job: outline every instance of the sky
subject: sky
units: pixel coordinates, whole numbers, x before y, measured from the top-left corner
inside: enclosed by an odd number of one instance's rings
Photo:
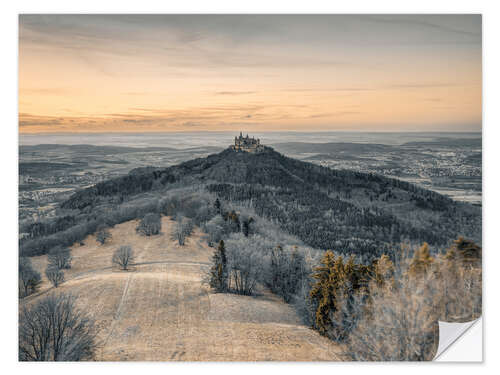
[[[482,44],[480,15],[19,15],[19,132],[24,133],[71,132],[89,133],[95,132],[276,131],[482,131]]]

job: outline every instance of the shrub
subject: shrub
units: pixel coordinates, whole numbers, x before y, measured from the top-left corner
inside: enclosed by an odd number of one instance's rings
[[[102,245],[109,240],[112,236],[108,228],[104,226],[100,226],[97,230],[96,235],[96,240]]]

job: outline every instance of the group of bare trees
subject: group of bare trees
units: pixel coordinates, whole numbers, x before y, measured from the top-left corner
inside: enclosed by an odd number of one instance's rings
[[[52,249],[51,250],[48,255],[48,264],[46,269],[45,274],[47,278],[52,284],[56,288],[64,282],[64,269],[68,269],[71,268],[71,264],[72,258],[70,248],[64,247],[59,246]]]
[[[20,308],[19,323],[19,361],[77,361],[93,359],[96,347],[97,328],[94,321],[86,314],[76,307],[76,298],[70,295],[54,293],[31,305],[26,304]]]
[[[271,261],[269,269],[270,274],[267,279],[267,284],[273,292],[283,297],[285,302],[291,302],[293,298],[298,292],[303,279],[307,277],[309,270],[305,261],[303,254],[298,251],[297,247],[295,247],[290,251],[286,251],[282,246],[278,245],[271,251]]]
[[[223,240],[220,241],[218,246],[214,253],[212,260],[212,265],[209,275],[209,284],[216,292],[232,292],[245,295],[251,295],[255,293],[255,288],[259,280],[262,269],[255,250],[255,244],[250,241],[243,236],[239,237],[233,236],[227,240],[228,244],[227,253],[225,244]]]
[[[22,298],[27,296],[37,291],[41,282],[41,277],[40,273],[33,269],[32,263],[30,258],[24,257],[19,257],[19,267],[18,271],[19,283],[19,297]]]
[[[275,293],[281,296],[286,302],[290,302],[299,291],[302,281],[308,275],[308,270],[303,253],[296,247],[286,249],[276,244],[274,239],[257,234],[246,237],[242,232],[231,234],[225,241],[220,241],[212,259],[212,265],[209,275],[209,284],[216,292],[231,292],[246,295],[256,294],[258,284],[266,285]]]
[[[178,216],[176,219],[176,223],[174,229],[172,233],[172,239],[179,242],[178,243],[180,246],[184,246],[187,238],[192,232],[194,228],[193,222],[189,218],[182,216]]]
[[[158,235],[161,231],[161,217],[159,213],[147,213],[142,219],[136,229],[137,233],[147,236]]]

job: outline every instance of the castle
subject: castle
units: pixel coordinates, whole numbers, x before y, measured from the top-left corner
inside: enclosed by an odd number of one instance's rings
[[[260,152],[264,150],[264,146],[260,144],[260,139],[255,139],[254,137],[250,138],[249,136],[243,137],[241,131],[239,137],[235,137],[235,143],[231,147],[231,149],[237,152],[246,152],[255,153]]]

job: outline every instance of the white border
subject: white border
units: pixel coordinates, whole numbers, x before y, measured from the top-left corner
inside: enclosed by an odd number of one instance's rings
[[[38,373],[48,371],[52,374],[70,372],[74,374],[93,372],[118,371],[122,374],[135,373],[144,370],[150,373],[166,373],[171,372],[215,374],[229,373],[248,374],[256,372],[286,371],[291,374],[302,374],[309,371],[355,371],[385,374],[396,373],[419,374],[423,371],[452,371],[456,374],[475,372],[480,369],[491,368],[497,356],[495,342],[500,316],[498,312],[499,298],[497,293],[499,256],[500,251],[495,234],[498,230],[499,195],[500,189],[497,160],[500,161],[500,120],[498,111],[500,62],[498,49],[500,29],[497,1],[423,0],[409,2],[393,0],[361,1],[282,1],[256,0],[243,2],[210,0],[168,2],[164,1],[135,0],[107,1],[97,0],[75,1],[34,1],[4,2],[0,16],[2,56],[0,71],[2,75],[2,132],[0,149],[2,158],[1,211],[2,245],[2,294],[4,305],[0,311],[2,328],[0,357],[3,373]],[[483,59],[484,79],[483,146],[484,152],[483,183],[484,253],[485,317],[487,321],[485,356],[486,365],[472,367],[461,364],[406,364],[347,364],[343,363],[311,364],[304,363],[290,364],[283,363],[275,364],[205,364],[143,363],[93,364],[17,364],[17,299],[15,287],[17,268],[17,199],[17,13],[483,13]]]

